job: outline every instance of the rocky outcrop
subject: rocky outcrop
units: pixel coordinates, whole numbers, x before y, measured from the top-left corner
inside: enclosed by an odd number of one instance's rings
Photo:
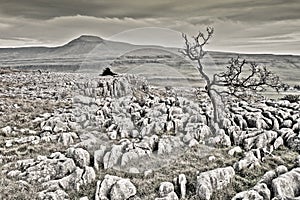
[[[13,130],[10,126],[6,126],[0,129],[0,134],[7,137],[11,136],[11,135],[13,131]]]
[[[296,199],[300,198],[300,168],[295,168],[290,171],[283,174],[272,180],[272,189],[276,198],[283,199],[292,199],[292,198]]]
[[[262,177],[254,187],[246,191],[241,192],[235,195],[232,199],[233,200],[247,200],[254,199],[269,200],[274,199],[276,198],[271,198],[275,196],[274,195],[273,181],[285,174],[288,170],[285,166],[281,165],[275,168],[275,170],[271,170],[265,173]],[[287,197],[281,196],[279,197],[283,198],[281,197],[285,198]],[[288,184],[289,185],[290,184],[286,182],[286,184]],[[283,186],[285,185],[280,185]]]
[[[57,152],[52,154],[48,157],[44,156],[39,156],[35,159],[19,160],[14,166],[13,162],[2,167],[6,170],[5,171],[8,178],[23,180],[31,184],[40,183],[42,191],[38,194],[40,199],[54,198],[59,199],[63,199],[68,196],[64,191],[75,190],[79,190],[80,186],[92,183],[96,177],[94,169],[91,167],[87,166],[87,162],[84,162],[87,155],[78,153],[73,153],[74,157],[70,158],[59,152]],[[83,149],[74,149],[78,152],[83,152]],[[13,166],[16,169],[12,170]]]
[[[159,191],[159,196],[160,196],[159,198],[155,198],[155,200],[179,200],[178,196],[177,195],[174,191],[174,185],[170,182],[163,182],[160,184]]]
[[[225,187],[229,184],[230,184],[232,180],[235,175],[235,170],[231,167],[228,167],[224,168],[220,168],[205,172],[203,172],[198,176],[197,177],[197,192],[196,190],[197,196],[201,199],[207,200],[211,199],[211,197],[214,191],[223,189]]]
[[[261,155],[260,150],[256,149],[257,150],[253,150],[246,153],[245,154],[243,158],[235,163],[233,166],[235,170],[240,171],[246,168],[248,168],[252,169],[256,167],[256,166],[260,166],[261,159],[262,159]]]
[[[42,200],[50,199],[57,200],[64,200],[69,198],[69,196],[65,191],[61,190],[57,190],[52,192],[50,191],[46,192],[46,191],[41,192],[38,194],[38,198]]]
[[[84,149],[80,148],[69,148],[67,151],[67,157],[69,157],[73,159],[75,161],[76,165],[77,165],[82,168],[89,165],[90,163],[90,156],[89,152]]]
[[[127,199],[135,195],[137,191],[135,186],[131,183],[129,179],[122,179],[118,181],[112,186],[110,193],[110,198],[113,200],[120,200]]]
[[[180,174],[178,178],[178,182],[180,189],[180,195],[181,199],[185,199],[186,198],[186,194],[187,190],[186,188],[187,180],[185,175],[184,174]]]
[[[131,182],[129,179],[125,179],[115,176],[109,175],[105,175],[104,180],[100,181],[97,182],[97,184],[95,196],[95,200],[119,200],[128,199],[136,194],[136,188]]]
[[[232,182],[235,172],[239,174],[257,167],[265,169],[265,162],[271,157],[275,150],[283,151],[287,147],[299,152],[300,148],[299,128],[300,124],[299,102],[277,101],[266,100],[252,104],[242,101],[229,101],[224,112],[224,120],[222,126],[213,133],[208,125],[213,111],[207,93],[195,100],[194,89],[165,88],[155,88],[148,85],[144,79],[131,75],[123,75],[112,77],[89,76],[85,74],[38,73],[24,72],[1,75],[0,104],[0,165],[4,178],[11,182],[22,181],[30,188],[36,189],[40,199],[71,199],[76,192],[81,196],[92,196],[84,189],[90,189],[98,178],[95,170],[102,176],[103,172],[111,172],[118,168],[125,177],[133,177],[132,181],[115,176],[107,175],[97,185],[95,199],[137,199],[138,188],[146,186],[140,185],[141,177],[150,181],[160,172],[153,169],[175,162],[180,158],[176,164],[171,166],[173,178],[178,177],[172,182],[162,182],[159,188],[159,194],[147,194],[147,199],[188,199],[195,195],[201,199],[211,199],[215,192],[226,188]],[[255,186],[236,195],[233,199],[255,199],[298,198],[298,171],[299,158],[293,169],[281,166],[264,174]],[[205,167],[199,160],[199,150],[205,144],[220,148],[232,146],[236,146],[230,149],[225,148],[229,155],[217,155],[212,147],[200,152],[206,154],[209,150],[208,165],[216,166],[221,160],[231,157],[227,162],[234,163],[232,167],[218,168],[198,174],[197,181],[189,177],[195,174],[194,169]],[[176,168],[177,164],[182,167],[186,162],[188,167],[193,167],[186,177],[181,169]],[[45,155],[35,156],[46,151]]]

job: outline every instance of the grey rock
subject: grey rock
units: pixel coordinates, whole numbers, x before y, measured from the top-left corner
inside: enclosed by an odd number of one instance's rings
[[[138,131],[134,129],[134,130],[131,131],[131,137],[136,138],[139,136],[139,132]],[[146,134],[144,135],[149,135],[147,134]]]
[[[202,199],[209,200],[215,190],[220,190],[227,186],[235,175],[235,170],[231,167],[228,167],[224,168],[220,168],[205,172],[201,173],[197,178],[197,192],[196,192],[199,198]]]
[[[38,198],[41,200],[49,200],[47,199],[56,200],[64,200],[69,199],[69,198],[68,194],[64,191],[60,189],[58,189],[58,190],[50,192],[51,191],[46,192],[48,191],[43,191],[38,194]]]
[[[236,155],[234,154],[242,153],[243,151],[240,146],[236,146],[234,147],[228,151],[228,154],[232,156]]]
[[[51,180],[42,184],[42,188],[46,189],[47,190],[57,190],[63,188],[61,189],[68,190],[74,190],[79,191],[81,185],[83,185],[82,178],[82,177],[84,170],[78,167],[76,167],[76,168],[72,173],[68,175],[63,177],[63,178]]]
[[[190,148],[195,146],[199,145],[199,142],[195,139],[191,139],[188,144],[188,145]]]
[[[244,191],[237,194],[231,199],[233,200],[265,200],[257,191],[253,190],[247,190],[249,191]]]
[[[292,120],[288,119],[286,121],[285,119],[281,125],[281,127],[288,128],[292,128],[293,122]]]
[[[91,167],[85,166],[83,175],[82,176],[83,184],[85,185],[91,183],[96,179],[96,175],[94,169]]]
[[[264,183],[268,185],[269,187],[271,184],[273,179],[277,177],[277,175],[275,171],[276,170],[271,170],[267,172],[262,176],[262,177],[258,183]]]
[[[279,176],[287,172],[288,172],[288,170],[286,166],[282,165],[278,166],[277,166],[275,170],[277,176]]]
[[[10,126],[6,126],[0,129],[0,134],[3,135],[7,137],[11,136],[12,131],[13,131],[11,127]]]
[[[58,180],[59,186],[66,190],[75,189],[77,191],[79,191],[79,186],[83,184],[82,176],[84,172],[84,170],[78,167],[76,167],[76,169],[73,173]]]
[[[130,167],[132,168],[129,168],[128,172],[132,174],[139,174],[140,173],[139,169],[135,167]]]
[[[160,138],[159,142],[158,143],[158,155],[164,155],[172,153],[174,149],[175,149],[184,145],[184,144],[180,139],[179,137],[174,136],[170,136],[168,137],[164,137]]]
[[[298,155],[295,160],[295,165],[296,167],[300,167],[300,155]]]
[[[290,171],[286,173],[281,175],[273,180],[272,183],[272,188],[275,197],[284,198],[293,198],[298,197],[300,190],[300,168],[295,168]]]
[[[273,145],[274,149],[275,150],[279,148],[279,147],[284,145],[284,141],[282,137],[281,136],[279,137],[275,140]]]
[[[147,178],[151,176],[152,174],[153,176],[153,170],[149,169],[150,170],[146,170],[144,173],[144,177]]]
[[[159,194],[161,197],[168,196],[166,195],[172,192],[174,192],[174,185],[170,182],[163,182],[160,184],[159,190]]]
[[[46,159],[43,157],[38,157],[38,159],[34,160],[30,160],[21,162],[19,161],[20,170],[23,172],[18,175],[18,178],[23,179],[31,183],[37,183],[35,182],[41,183],[46,182],[52,179],[59,179],[73,172],[76,168],[75,164],[73,160],[73,159],[68,158],[56,159]]]
[[[217,136],[216,136],[213,138],[212,139],[210,142],[211,143],[214,145],[219,145],[228,147],[231,146],[231,141],[229,136],[225,134],[224,130],[223,129],[219,129],[219,132],[218,130]]]
[[[110,191],[112,187],[117,181],[121,180],[121,178],[116,176],[106,175],[105,175],[104,179],[101,183],[101,185],[99,191],[99,195],[98,195],[101,200],[104,199],[108,199],[108,196]]]
[[[171,193],[167,194],[167,196],[159,198],[155,198],[155,200],[179,200],[179,199],[176,193],[174,192],[169,192]]]
[[[259,183],[253,187],[253,190],[257,191],[259,194],[260,195],[262,196],[264,200],[270,200],[271,196],[271,192],[268,187],[265,183]]]
[[[117,164],[118,164],[120,160],[122,155],[123,155],[123,150],[124,146],[122,145],[113,145],[111,150],[104,155],[103,159],[104,169],[108,169],[111,168]]]
[[[269,143],[270,143],[278,137],[278,136],[277,132],[273,131],[262,131],[256,130],[247,132],[244,138],[243,143],[245,149],[248,150],[256,148],[263,148],[269,145]]]
[[[8,179],[9,178],[13,178],[18,176],[21,172],[20,170],[11,170],[13,171],[9,171],[7,174]]]
[[[84,168],[84,167],[89,165],[90,163],[90,156],[89,152],[82,148],[69,148],[67,151],[67,156],[73,158],[75,162],[76,165],[82,168]]]
[[[186,188],[187,180],[185,175],[184,174],[180,174],[178,178],[178,181],[180,188],[181,199],[185,199],[186,195]]]
[[[68,124],[67,122],[63,122],[60,121],[56,122],[56,123],[53,129],[54,134],[55,133],[64,132],[70,131],[70,127],[69,129]]]
[[[131,183],[129,179],[122,179],[118,181],[112,186],[110,193],[110,196],[111,200],[124,200],[135,195],[137,191],[135,186]]]
[[[256,156],[255,155],[253,152],[254,151],[250,151],[245,154],[244,158],[243,158],[235,163],[234,165],[234,169],[238,171],[239,171],[246,168],[254,168],[255,166],[259,166],[260,164],[260,159]]]
[[[105,147],[107,146],[101,145],[99,149],[94,152],[94,168],[97,170],[101,169],[100,168],[103,164],[103,159],[107,148]]]
[[[72,132],[65,132],[61,133],[58,139],[58,142],[62,143],[64,146],[68,146],[72,144],[73,144],[75,139],[78,139],[78,137],[76,133]]]
[[[132,161],[135,161],[142,157],[149,154],[146,154],[146,151],[140,148],[134,148],[136,149],[132,149],[127,152],[126,152],[122,155],[121,162],[121,166],[124,166],[128,164]]]

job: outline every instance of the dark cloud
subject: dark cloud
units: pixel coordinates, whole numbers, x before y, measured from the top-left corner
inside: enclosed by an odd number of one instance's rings
[[[115,0],[108,0],[110,1],[102,0],[99,1],[95,0],[86,1],[84,0],[53,0],[49,1],[33,0],[24,1],[14,0],[4,1],[2,0],[0,10],[1,13],[10,16],[19,16],[27,18],[44,19],[48,19],[56,17],[65,16],[82,15],[100,17],[114,17],[123,18],[125,17],[142,18],[154,16],[159,16],[168,15],[168,12],[163,12],[172,9],[173,5],[177,6],[176,1],[172,2],[174,1],[164,1],[164,2],[157,0],[147,1],[133,0],[121,0],[123,1]]]
[[[41,0],[28,0],[24,1],[14,0],[0,0],[1,5],[0,9],[0,13],[7,16],[18,16],[27,18],[42,19],[48,19],[56,17],[80,15],[100,17],[100,18],[107,17],[111,18],[115,17],[120,18],[129,17],[134,18],[167,17],[184,18],[194,16],[227,17],[228,19],[245,21],[252,20],[250,21],[257,20],[263,21],[268,20],[281,20],[299,18],[300,8],[299,0],[244,0],[246,1],[232,0],[223,1],[217,0],[213,1],[205,0],[187,0],[183,1],[179,0],[167,0],[163,1],[159,0],[144,1],[138,0],[92,0],[88,1],[84,0],[53,0],[49,1]]]

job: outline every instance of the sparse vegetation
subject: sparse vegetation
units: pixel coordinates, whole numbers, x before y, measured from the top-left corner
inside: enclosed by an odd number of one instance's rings
[[[285,95],[285,96],[280,99],[282,100],[287,100],[292,103],[294,103],[300,101],[300,95],[288,94],[289,95]]]
[[[294,89],[295,89],[300,91],[300,85],[294,85]]]

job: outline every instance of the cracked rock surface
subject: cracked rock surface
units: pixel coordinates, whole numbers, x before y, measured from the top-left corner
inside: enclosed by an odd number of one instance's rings
[[[76,73],[70,73],[22,71],[13,71],[0,74],[0,199],[51,199],[56,200],[75,199],[118,200],[151,199],[162,200],[191,199],[300,199],[300,160],[299,156],[300,146],[300,102],[291,103],[285,100],[259,100],[254,103],[232,100],[227,103],[224,110],[225,116],[223,128],[214,133],[210,129],[209,123],[212,113],[212,107],[209,99],[204,91],[199,93],[195,88],[176,88],[168,89],[149,85],[144,78],[133,75],[121,75],[113,77],[105,77]]]

